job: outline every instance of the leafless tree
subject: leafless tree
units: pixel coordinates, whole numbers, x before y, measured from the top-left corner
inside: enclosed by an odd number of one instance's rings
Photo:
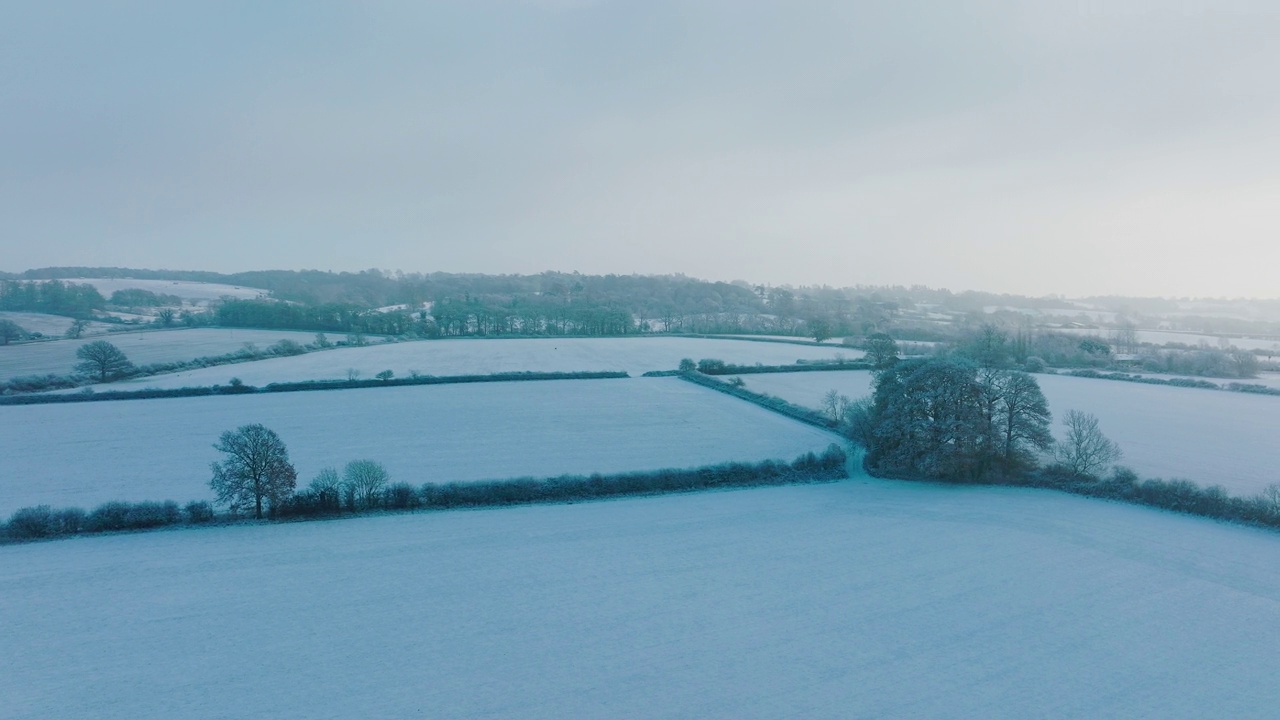
[[[81,346],[75,353],[80,362],[74,367],[77,371],[93,376],[100,382],[105,382],[132,371],[133,366],[122,351],[113,344],[103,340],[98,340]]]
[[[1062,418],[1067,431],[1065,438],[1058,443],[1055,454],[1057,461],[1076,475],[1087,476],[1097,476],[1109,466],[1120,460],[1123,454],[1119,447],[1100,431],[1097,416],[1076,410],[1068,410]]]
[[[264,504],[273,510],[290,497],[296,485],[296,471],[290,463],[286,447],[276,433],[260,424],[251,424],[223,433],[213,448],[227,455],[223,461],[212,463],[213,476],[209,483],[219,502],[226,504],[236,513],[253,506],[256,519],[263,517]]]
[[[360,507],[368,509],[377,506],[383,490],[387,484],[389,477],[387,471],[380,463],[370,460],[356,460],[347,464],[344,470],[343,484],[349,494]]]

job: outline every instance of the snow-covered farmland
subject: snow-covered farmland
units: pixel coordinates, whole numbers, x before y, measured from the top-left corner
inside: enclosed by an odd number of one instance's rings
[[[39,333],[47,337],[62,337],[74,322],[72,318],[63,316],[40,313],[13,311],[0,311],[0,320],[8,320],[14,322],[27,332]],[[89,335],[105,332],[114,326],[105,323],[89,322],[83,330],[83,335]]]
[[[92,285],[105,297],[109,299],[113,292],[128,289],[142,289],[158,294],[174,295],[191,304],[205,304],[223,297],[230,297],[238,299],[251,299],[267,295],[267,291],[261,289],[213,283],[151,279],[111,278],[64,278],[63,282]]]
[[[1280,704],[1274,673],[1280,626],[1280,535],[1173,514],[1042,491],[863,481],[495,510],[374,517],[334,522],[171,531],[0,547],[0,645],[11,660],[0,677],[4,714],[8,718],[352,717],[689,718],[1270,718]]]
[[[382,461],[395,482],[421,483],[617,472],[708,465],[727,461],[790,460],[806,452],[823,450],[836,438],[742,401],[671,378],[467,384],[374,389],[0,407],[0,455],[5,461],[0,481],[0,518],[21,507],[39,504],[89,506],[111,500],[209,499],[209,463],[220,458],[211,446],[223,431],[259,422],[276,431],[288,447],[304,486],[324,466],[341,466],[355,458]]]
[[[134,364],[184,361],[206,356],[216,356],[239,351],[247,343],[253,343],[261,350],[285,338],[303,344],[314,341],[315,333],[287,331],[216,328],[185,329],[145,330],[133,332],[113,333],[108,336],[76,340],[61,340],[5,346],[0,346],[0,380],[18,376],[41,374],[70,374],[77,362],[76,352],[82,345],[94,340],[103,339],[119,347]]]
[[[1162,345],[1169,343],[1178,343],[1193,346],[1203,346],[1220,349],[1232,347],[1244,350],[1255,350],[1280,351],[1280,340],[1273,338],[1260,338],[1206,335],[1193,333],[1168,331],[1141,330],[1136,332],[1137,338],[1141,342]]]
[[[1234,348],[1249,351],[1259,350],[1280,352],[1280,340],[1272,338],[1241,337],[1225,335],[1209,335],[1190,332],[1155,330],[1137,330],[1134,335],[1139,342],[1162,346],[1171,343],[1203,348],[1223,350]],[[1093,336],[1108,340],[1114,337],[1116,332],[1114,328],[1076,328],[1074,329],[1058,329],[1054,331],[1079,336]]]
[[[1119,444],[1126,455],[1121,462],[1145,477],[1185,478],[1203,485],[1217,484],[1238,495],[1254,495],[1272,483],[1280,482],[1280,458],[1277,441],[1280,436],[1280,398],[1247,394],[1050,375],[1036,375],[1052,410],[1058,418],[1071,408],[1095,414],[1104,433]],[[833,389],[854,399],[871,393],[870,373],[859,371],[745,375],[747,389],[775,395],[801,405],[818,408],[823,394]],[[1061,437],[1062,428],[1055,425],[1055,433]]]
[[[862,351],[843,348],[739,340],[653,336],[625,338],[455,339],[372,345],[229,366],[213,367],[113,384],[114,389],[165,388],[226,384],[233,376],[254,387],[282,381],[346,378],[352,368],[367,379],[388,368],[401,378],[415,372],[427,375],[485,374],[515,371],[625,371],[637,375],[647,371],[676,369],[681,359],[717,358],[736,364],[793,364],[799,359],[813,360],[854,359],[862,357]]]

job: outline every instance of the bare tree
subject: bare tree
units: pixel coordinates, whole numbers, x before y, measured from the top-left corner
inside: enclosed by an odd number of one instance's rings
[[[850,398],[833,389],[825,394],[821,401],[821,408],[830,418],[834,422],[840,422],[843,418],[846,412],[853,402]]]
[[[1053,439],[1049,429],[1051,417],[1046,400],[1036,380],[1029,374],[1017,371],[1000,371],[987,382],[988,392],[995,394],[999,400],[994,407],[994,427],[997,433],[999,448],[998,454],[1007,472],[1035,464],[1034,451],[1046,452],[1053,447]]]
[[[310,483],[308,488],[319,500],[321,505],[328,509],[335,511],[340,508],[343,491],[343,482],[336,469],[332,467],[324,467]]]
[[[1134,353],[1138,345],[1137,329],[1134,323],[1126,319],[1122,319],[1113,331],[1111,335],[1112,340],[1118,352],[1127,353]]]
[[[273,511],[291,495],[296,485],[296,471],[289,461],[286,447],[276,433],[260,424],[251,424],[223,433],[214,448],[228,456],[221,462],[214,462],[211,466],[213,473],[210,486],[216,494],[218,502],[226,504],[236,513],[253,506],[256,518],[262,519],[264,503]]]
[[[1244,350],[1234,350],[1230,355],[1233,368],[1237,376],[1241,378],[1247,378],[1256,377],[1259,365],[1257,356],[1252,352]]]
[[[1263,504],[1267,511],[1274,515],[1280,516],[1280,484],[1274,483],[1269,485],[1257,496],[1257,500]]]
[[[96,377],[99,382],[106,382],[117,377],[128,373],[133,369],[133,365],[119,348],[103,339],[82,345],[75,353],[80,362],[74,367],[77,371]]]
[[[368,509],[376,506],[380,496],[388,481],[388,473],[380,463],[370,460],[357,460],[348,463],[344,470],[343,484],[349,494],[360,507]]]
[[[1124,455],[1119,447],[1099,430],[1097,417],[1091,414],[1075,410],[1068,410],[1063,417],[1063,423],[1067,429],[1067,436],[1058,443],[1055,454],[1057,461],[1076,475],[1087,476],[1097,476],[1105,469],[1119,460]]]

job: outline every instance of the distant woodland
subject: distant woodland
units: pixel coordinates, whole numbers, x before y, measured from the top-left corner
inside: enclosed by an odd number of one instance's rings
[[[992,326],[1008,338],[1011,353],[1018,364],[1178,373],[1222,377],[1250,377],[1280,351],[1280,301],[1217,301],[1100,297],[1075,300],[1052,296],[1035,298],[979,292],[954,292],[923,287],[791,287],[705,281],[684,276],[599,275],[553,272],[530,275],[297,271],[273,270],[230,274],[122,268],[54,267],[0,275],[0,310],[40,312],[115,323],[151,322],[166,326],[218,326],[428,338],[470,336],[613,336],[652,333],[767,334],[823,339],[862,338],[885,332],[897,340],[964,346]],[[223,299],[204,306],[183,305],[180,298],[139,289],[121,289],[108,298],[74,278],[119,278],[215,283],[267,290],[268,299]],[[1185,346],[1169,341],[1163,348],[1138,342],[1136,328],[1158,328],[1223,337],[1216,348],[1189,336]],[[1233,334],[1277,339],[1271,350],[1231,351],[1225,339]],[[8,321],[3,341],[22,340],[24,331]]]

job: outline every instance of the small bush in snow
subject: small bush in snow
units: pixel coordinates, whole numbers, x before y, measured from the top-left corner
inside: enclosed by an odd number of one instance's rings
[[[211,522],[214,518],[214,511],[210,503],[206,501],[193,501],[185,504],[184,511],[187,517],[187,521],[193,524],[199,524]]]
[[[34,507],[23,508],[14,513],[7,526],[7,534],[11,537],[19,539],[35,539],[51,537],[59,534],[59,525],[54,512],[50,506],[42,505]]]
[[[396,483],[386,489],[385,494],[386,506],[391,509],[413,509],[421,505],[417,491],[412,485],[405,483]]]
[[[726,367],[726,363],[722,360],[709,358],[700,360],[697,365],[698,371],[707,374],[713,374],[724,371]]]

